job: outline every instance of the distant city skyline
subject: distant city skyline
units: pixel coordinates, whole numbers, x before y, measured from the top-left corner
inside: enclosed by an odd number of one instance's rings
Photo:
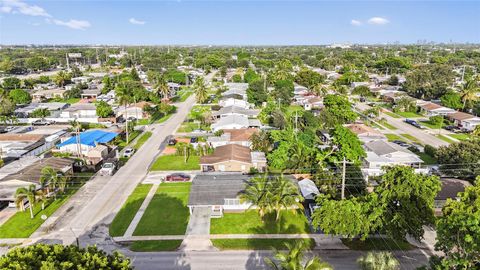
[[[337,43],[364,44],[385,44],[390,43],[413,44],[420,40],[439,43],[480,43],[480,21],[478,17],[480,10],[480,2],[471,1],[428,1],[424,2],[364,1],[349,2],[345,1],[330,2],[325,1],[134,1],[39,1],[0,0],[0,44],[6,45],[17,44],[55,44],[150,45],[317,45]]]

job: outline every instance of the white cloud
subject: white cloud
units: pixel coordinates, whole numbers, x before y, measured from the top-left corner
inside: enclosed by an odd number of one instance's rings
[[[3,11],[1,12],[7,11],[9,11],[5,13],[19,13],[30,16],[34,16],[51,17],[51,15],[47,13],[45,9],[36,5],[30,5],[24,2],[17,0],[5,0],[1,1],[2,5],[1,9]]]
[[[354,26],[358,26],[362,25],[362,22],[358,20],[352,19],[350,23],[350,24]]]
[[[12,8],[8,6],[4,6],[0,7],[0,12],[3,13],[10,13],[12,10]]]
[[[129,21],[131,24],[139,25],[143,25],[147,22],[144,21],[141,21],[134,18],[130,18]]]
[[[90,27],[91,25],[88,21],[80,20],[76,20],[72,19],[68,21],[62,21],[57,19],[53,19],[52,22],[57,25],[64,26],[74,29],[81,30],[85,30],[85,29]]]
[[[380,17],[373,17],[368,20],[368,22],[369,24],[382,25],[388,24],[390,21],[388,19]]]

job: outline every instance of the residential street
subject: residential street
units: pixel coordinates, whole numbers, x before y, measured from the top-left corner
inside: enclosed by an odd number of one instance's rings
[[[431,145],[435,147],[443,146],[448,145],[448,143],[428,133],[427,130],[422,130],[406,123],[404,121],[405,118],[395,118],[388,115],[384,113],[380,113],[380,118],[385,118],[387,122],[399,130],[388,130],[388,133],[401,134],[409,134],[418,139],[421,143]],[[363,111],[372,107],[364,103],[357,103],[356,105],[357,109]]]
[[[77,236],[86,234],[93,226],[101,224],[109,224],[121,207],[123,203],[131,193],[137,185],[145,176],[151,163],[160,152],[159,148],[161,144],[167,136],[173,133],[186,117],[195,102],[195,98],[193,94],[185,102],[177,104],[177,112],[168,120],[165,123],[148,126],[154,135],[144,145],[132,158],[111,177],[107,176],[97,176],[91,180],[80,190],[64,205],[54,215],[59,217],[53,230],[47,235],[42,235],[37,232],[35,236],[45,239],[52,239],[61,240],[66,244],[75,242],[75,235]]]
[[[250,269],[267,269],[263,259],[272,256],[271,252],[265,251],[218,251],[216,252],[171,252],[129,253],[125,254],[131,258],[136,269],[142,270],[153,269],[190,269],[194,270],[198,269],[221,270],[227,269],[231,270]],[[324,260],[330,263],[336,269],[359,269],[356,262],[357,258],[364,253],[360,251],[342,250],[332,250],[328,251],[313,251]],[[401,269],[414,269],[426,264],[428,260],[420,250],[412,250],[414,251],[394,252],[395,256],[400,260],[401,265]]]

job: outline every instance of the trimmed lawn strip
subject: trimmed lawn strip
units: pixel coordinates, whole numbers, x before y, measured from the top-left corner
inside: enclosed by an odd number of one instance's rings
[[[376,238],[367,238],[364,242],[359,239],[355,239],[343,238],[341,240],[344,245],[353,250],[360,250],[364,251],[375,250],[410,250],[415,248],[414,246],[405,241],[399,240],[394,240],[390,238],[383,238],[380,237]]]
[[[417,154],[424,162],[425,165],[430,165],[437,164],[437,160],[433,157],[423,152],[421,152]]]
[[[420,121],[421,125],[425,126],[431,129],[439,129],[439,125],[434,125],[428,120],[422,120],[424,121]],[[445,123],[441,126],[446,126]]]
[[[137,141],[134,147],[137,151],[152,135],[152,132],[148,131],[144,133]]]
[[[392,130],[396,130],[398,129],[394,126],[390,124],[386,121],[385,120],[383,121],[378,122],[380,123],[380,124],[388,129]]]
[[[212,239],[211,241],[215,247],[221,250],[270,250],[274,248],[278,250],[286,250],[285,244],[289,243],[293,245],[298,242],[305,242],[309,248],[309,249],[313,249],[315,247],[315,243],[314,239],[308,238],[304,239]]]
[[[416,143],[420,143],[420,141],[415,137],[409,134],[401,134],[401,136],[411,141]]]
[[[446,142],[450,143],[454,143],[454,141],[447,137],[443,135],[436,135],[436,137]]]
[[[94,174],[92,173],[75,173],[74,178],[76,184],[67,186],[63,194],[58,194],[56,200],[51,199],[50,201],[45,204],[45,209],[41,210],[41,203],[37,202],[34,207],[34,218],[30,219],[30,210],[27,208],[24,212],[20,211],[17,212],[0,227],[0,238],[27,238],[39,228],[45,221],[40,216],[45,215],[49,217],[54,214],[56,210],[60,207]]]
[[[165,155],[158,157],[149,170],[153,171],[159,171],[182,170],[199,170],[200,168],[199,162],[200,156],[190,156],[185,164],[184,156],[171,155]]]
[[[147,252],[168,251],[174,251],[178,249],[182,242],[182,240],[148,240],[146,241],[134,241],[129,247],[130,250],[136,252]]]
[[[385,111],[387,112],[383,112],[386,114],[394,118],[400,118],[402,117],[397,114],[392,112]]]
[[[168,120],[173,114],[174,113],[169,113],[171,114],[167,114],[156,120],[155,119],[155,123],[162,123]]]
[[[110,225],[109,230],[110,236],[116,237],[117,236],[123,236],[125,233],[136,214],[146,197],[152,186],[152,184],[139,184],[128,198]]]
[[[138,136],[143,132],[139,130],[134,130],[134,131],[129,133],[129,143],[130,143]],[[126,138],[125,136],[125,140],[123,139],[119,140],[117,144],[121,149],[122,149],[127,146]]]
[[[449,134],[451,135],[447,135],[461,141],[470,140],[471,136],[470,138],[470,135],[466,134]]]
[[[423,117],[423,116],[417,113],[413,112],[399,112],[395,113],[405,118],[416,118]]]
[[[390,142],[395,140],[399,140],[404,141],[404,139],[398,135],[394,134],[384,134]]]
[[[222,218],[216,219],[211,219],[210,233],[213,234],[285,234],[310,233],[310,227],[302,211],[298,210],[296,215],[291,211],[283,210],[279,221],[275,221],[275,216],[272,214],[266,215],[263,220],[261,218],[257,210],[248,210],[243,213],[226,213]]]
[[[189,210],[187,206],[191,184],[189,181],[184,183],[162,183],[157,190],[135,230],[133,235],[137,236],[142,235],[181,235],[185,234],[189,218]]]

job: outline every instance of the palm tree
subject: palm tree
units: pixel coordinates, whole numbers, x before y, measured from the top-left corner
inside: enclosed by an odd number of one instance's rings
[[[193,85],[194,90],[196,97],[197,103],[202,103],[206,101],[208,97],[208,89],[205,82],[203,77],[198,77],[195,81]]]
[[[293,245],[289,243],[285,244],[287,252],[282,252],[274,249],[274,257],[275,261],[269,258],[265,258],[265,262],[273,269],[278,270],[329,270],[333,269],[328,263],[321,261],[316,255],[304,262],[305,258],[305,252],[307,248],[305,242],[299,241]]]
[[[33,184],[28,187],[29,188],[21,187],[16,190],[15,197],[15,201],[17,208],[18,208],[22,211],[24,211],[24,201],[27,200],[29,201],[30,215],[33,220],[34,216],[33,211],[34,204],[35,204],[38,192],[37,193],[36,188]]]
[[[170,91],[169,86],[168,88],[168,83],[164,80],[163,76],[160,76],[154,86],[154,93],[158,95],[160,94],[161,95],[163,99],[168,99]]]
[[[293,213],[297,213],[297,208],[303,208],[302,202],[303,198],[300,194],[297,186],[288,179],[282,176],[273,179],[271,185],[273,190],[272,193],[272,200],[273,204],[272,207],[276,213],[276,221],[279,221],[282,210],[287,209],[292,209]]]
[[[75,132],[76,140],[77,156],[80,157],[82,156],[81,149],[80,139],[80,135],[81,123],[76,120],[78,119],[76,119],[69,121],[69,122],[72,128]]]
[[[54,192],[55,199],[56,198],[56,194],[55,189],[60,185],[64,185],[60,183],[65,180],[63,180],[61,175],[58,171],[51,167],[47,166],[48,167],[44,167],[41,171],[40,181],[41,185],[47,187],[47,193],[51,193],[49,192],[52,191]]]
[[[312,89],[315,94],[315,95],[319,96],[323,96],[327,94],[328,92],[328,90],[322,83],[318,82],[313,87],[313,89]]]
[[[126,133],[126,142],[128,145],[129,141],[129,134],[128,123],[127,110],[127,106],[131,103],[132,97],[133,94],[131,89],[124,83],[126,82],[123,82],[119,84],[115,90],[116,94],[116,97],[119,104],[124,105],[125,111],[124,117],[126,118],[125,125],[126,123],[126,129],[125,127]]]
[[[59,71],[54,77],[53,80],[59,87],[63,87],[66,83],[66,82],[70,80],[70,75],[67,73],[63,71]]]
[[[477,94],[480,92],[480,88],[475,80],[468,80],[462,87],[461,92],[460,90],[461,99],[463,102],[463,109],[464,111],[467,104],[475,101],[479,98]]]
[[[240,200],[243,202],[247,202],[251,203],[251,207],[256,207],[259,209],[259,213],[262,219],[267,213],[272,212],[271,191],[269,179],[265,176],[261,177],[255,177],[251,179],[246,188],[244,193],[240,194]]]
[[[399,263],[397,259],[389,252],[370,252],[364,256],[360,257],[357,261],[360,266],[364,270],[395,270],[399,269]]]

